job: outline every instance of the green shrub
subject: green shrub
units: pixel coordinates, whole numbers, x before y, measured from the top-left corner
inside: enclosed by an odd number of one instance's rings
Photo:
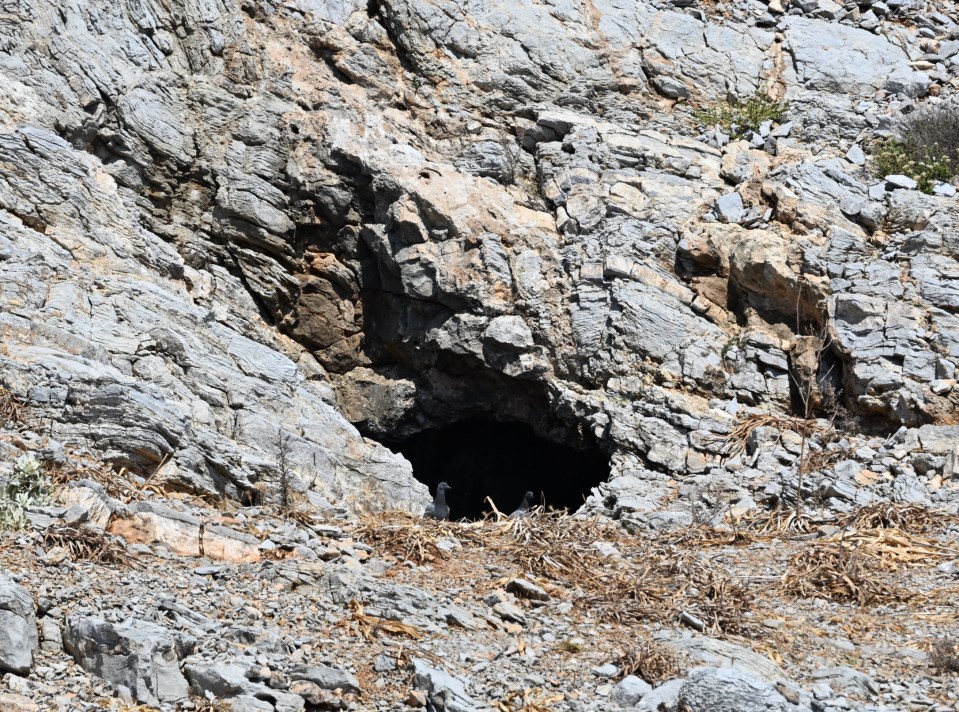
[[[908,176],[917,181],[918,189],[930,194],[937,182],[949,182],[959,175],[959,107],[952,105],[939,105],[914,112],[901,121],[896,130],[897,137],[884,139],[874,143],[872,149],[873,172],[878,176],[899,174]]]
[[[52,493],[49,481],[41,472],[41,465],[33,455],[23,455],[15,462],[12,475],[0,493],[0,530],[22,530],[30,523],[25,512],[31,506],[50,503]]]
[[[744,101],[740,100],[730,100],[702,110],[694,112],[694,118],[702,124],[708,126],[721,125],[735,140],[750,132],[758,132],[761,125],[767,121],[781,121],[789,109],[789,101],[772,101],[761,91]]]

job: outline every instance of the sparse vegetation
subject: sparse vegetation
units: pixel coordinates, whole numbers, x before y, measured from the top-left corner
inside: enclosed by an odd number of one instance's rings
[[[872,170],[877,176],[894,175],[906,175],[917,181],[919,190],[931,194],[937,182],[949,182],[959,175],[959,107],[952,105],[941,105],[931,108],[921,109],[903,119],[897,129],[895,138],[887,138],[874,142],[872,148]]]
[[[193,705],[192,709],[196,712],[230,712],[233,708],[232,703],[218,698],[207,692],[207,697],[192,697],[190,701]]]
[[[43,542],[45,548],[61,547],[73,562],[81,560],[101,564],[127,564],[131,562],[124,545],[98,528],[83,524],[76,526],[64,524],[54,524],[45,530]]]
[[[13,393],[0,385],[0,427],[5,427],[10,424],[20,424],[23,420],[25,407],[22,401]]]
[[[759,131],[761,125],[767,121],[780,122],[789,110],[789,101],[773,101],[761,91],[746,100],[734,99],[694,112],[694,118],[704,126],[720,126],[735,139],[743,138],[747,133]]]
[[[619,662],[621,670],[621,676],[635,675],[653,685],[661,683],[679,676],[681,672],[680,660],[668,649],[652,640],[644,640],[628,647]]]
[[[929,654],[929,660],[931,665],[937,672],[944,673],[959,673],[959,639],[955,638],[947,638],[938,640],[933,644]]]
[[[873,605],[881,603],[908,600],[908,592],[899,590],[882,579],[877,565],[853,551],[844,550],[841,542],[837,544],[816,544],[808,546],[791,559],[789,567],[780,584],[784,593],[805,597],[816,597],[837,601],[851,601],[863,606]]]
[[[29,523],[26,512],[30,506],[47,504],[50,500],[52,492],[49,482],[42,472],[40,462],[30,454],[19,457],[14,465],[12,475],[0,493],[0,530],[20,530],[26,528]]]
[[[89,480],[102,486],[108,495],[125,503],[129,503],[142,498],[144,489],[149,488],[153,491],[159,493],[158,488],[150,486],[148,482],[138,487],[124,467],[115,471],[109,464],[88,455],[72,454],[67,461],[58,463],[48,462],[44,464],[44,472],[55,490],[66,486],[70,483],[82,480]]]

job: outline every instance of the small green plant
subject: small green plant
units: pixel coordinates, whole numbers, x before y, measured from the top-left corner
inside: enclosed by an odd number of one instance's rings
[[[761,91],[744,101],[737,99],[727,101],[699,111],[694,112],[694,118],[703,125],[710,126],[719,125],[735,139],[741,138],[750,132],[758,132],[761,125],[767,121],[780,121],[789,110],[789,101],[772,101]]]
[[[959,107],[952,105],[941,105],[930,108],[921,109],[909,115],[898,124],[896,138],[886,138],[874,142],[872,146],[872,170],[876,176],[905,175],[916,181],[918,189],[926,193],[932,193],[936,183],[952,181],[959,173]]]
[[[918,189],[925,193],[932,193],[936,183],[950,181],[956,173],[947,156],[934,156],[912,145],[896,139],[889,138],[875,143],[873,147],[873,171],[877,176],[904,175],[916,180]]]
[[[40,464],[32,454],[19,457],[15,462],[12,475],[0,493],[0,530],[22,530],[30,523],[25,512],[31,506],[48,504],[52,494],[49,481],[42,473]]]

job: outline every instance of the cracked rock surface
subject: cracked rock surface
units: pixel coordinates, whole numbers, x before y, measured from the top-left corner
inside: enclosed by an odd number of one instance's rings
[[[910,112],[959,102],[959,10],[953,1],[759,0],[167,0],[12,0],[0,7],[0,486],[13,481],[17,457],[32,453],[57,484],[56,501],[27,508],[31,525],[43,530],[78,505],[89,523],[137,545],[254,567],[273,554],[245,529],[174,506],[181,501],[213,506],[302,508],[335,520],[397,510],[421,514],[431,495],[404,457],[383,445],[455,423],[496,420],[527,424],[541,438],[607,455],[609,481],[583,484],[581,514],[608,518],[632,534],[717,524],[758,509],[802,507],[821,524],[874,502],[921,505],[954,514],[959,506],[959,197],[946,181],[925,195],[909,177],[876,175],[871,147]],[[267,673],[176,664],[162,686],[135,661],[173,655],[178,645],[160,633],[140,636],[115,675],[106,650],[142,623],[88,612],[68,624],[63,644],[90,670],[149,705],[183,698],[183,690],[232,690],[248,709],[334,709],[339,702],[312,672],[279,686]],[[415,661],[415,701],[433,710],[486,704],[427,657]],[[707,699],[718,685],[755,691],[753,706],[807,705],[761,682],[706,672],[659,693],[678,701]],[[752,129],[704,125],[702,110],[758,94],[790,104],[782,116]],[[23,673],[37,645],[0,638],[0,669]],[[30,611],[0,607],[21,626]],[[84,473],[67,487],[56,473]]]

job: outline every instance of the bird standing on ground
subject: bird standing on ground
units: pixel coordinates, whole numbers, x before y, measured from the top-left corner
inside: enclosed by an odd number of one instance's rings
[[[424,515],[427,518],[431,518],[439,520],[449,520],[450,509],[445,498],[446,492],[452,489],[446,482],[440,482],[437,487],[433,501],[426,508]]]
[[[509,518],[519,518],[524,517],[529,514],[530,509],[534,501],[535,497],[532,491],[527,491],[516,510],[509,515]]]

